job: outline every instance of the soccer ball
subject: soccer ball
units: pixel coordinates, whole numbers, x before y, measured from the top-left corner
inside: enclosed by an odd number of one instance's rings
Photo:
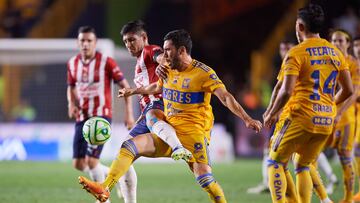
[[[84,123],[82,131],[84,139],[90,144],[95,145],[99,145],[103,144],[110,138],[111,134],[111,126],[109,122],[105,119],[100,117],[93,117],[89,119]]]

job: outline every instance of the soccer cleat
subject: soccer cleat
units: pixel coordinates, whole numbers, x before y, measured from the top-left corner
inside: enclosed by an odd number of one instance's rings
[[[192,158],[192,153],[188,150],[182,146],[180,147],[174,148],[176,149],[172,152],[171,157],[173,160],[177,161],[181,159],[182,159],[187,162]]]
[[[353,200],[356,202],[360,202],[360,192],[356,193],[353,197]]]
[[[90,193],[98,200],[101,202],[106,202],[108,199],[111,193],[100,184],[96,182],[94,182],[82,176],[80,176],[78,177],[79,183],[84,187],[82,188],[86,190]]]
[[[270,191],[267,185],[263,183],[260,183],[260,184],[254,187],[250,188],[248,188],[247,193],[252,194],[258,194],[266,192],[269,192]]]

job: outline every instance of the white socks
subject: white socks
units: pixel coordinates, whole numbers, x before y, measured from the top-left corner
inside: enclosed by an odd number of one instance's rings
[[[321,152],[319,156],[317,162],[318,160],[318,165],[320,169],[324,172],[328,180],[329,180],[333,179],[333,171],[327,159],[327,158],[323,152]]]
[[[105,174],[103,170],[102,164],[98,163],[94,168],[90,169],[90,175],[91,179],[97,182],[104,182],[105,178]]]
[[[262,164],[262,172],[263,184],[267,186],[268,184],[268,163],[269,155],[269,151],[268,149],[264,149]]]
[[[123,194],[124,202],[127,203],[136,203],[136,199],[137,195],[136,196],[137,184],[137,176],[134,168],[133,165],[131,165],[128,171],[121,177],[119,181],[121,186],[121,193]]]
[[[170,146],[173,150],[177,148],[178,147],[182,146],[177,136],[174,128],[170,125],[164,121],[160,120],[153,124],[152,129],[153,133],[154,133]]]

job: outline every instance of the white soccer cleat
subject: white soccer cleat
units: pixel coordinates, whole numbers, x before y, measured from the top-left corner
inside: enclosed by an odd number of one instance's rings
[[[269,192],[269,189],[267,185],[263,183],[260,183],[260,184],[254,187],[248,189],[247,192],[247,193],[252,194],[258,194],[266,192]]]
[[[180,147],[179,147],[172,152],[171,157],[173,160],[177,161],[181,159],[182,159],[187,162],[192,158],[192,153],[188,150],[182,146]]]

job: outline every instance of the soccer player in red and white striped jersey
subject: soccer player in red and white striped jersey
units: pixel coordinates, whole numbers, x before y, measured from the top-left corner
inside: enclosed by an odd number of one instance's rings
[[[122,88],[130,86],[113,58],[96,51],[96,45],[97,39],[95,29],[89,26],[84,26],[79,28],[78,35],[78,44],[80,52],[69,60],[67,66],[67,80],[68,86],[67,90],[68,108],[68,114],[70,118],[76,118],[74,142],[73,143],[73,164],[76,169],[88,173],[92,179],[100,182],[104,180],[109,168],[99,163],[99,159],[103,145],[91,145],[86,142],[82,135],[82,128],[86,120],[94,116],[100,116],[111,122],[112,114],[112,82],[116,83]],[[130,98],[125,98],[125,124],[130,129],[134,123],[133,112]]]
[[[134,82],[137,88],[141,88],[157,82],[159,78],[155,72],[157,66],[161,63],[162,55],[162,49],[156,45],[149,45],[148,38],[144,23],[140,20],[139,20],[129,22],[122,27],[121,33],[123,41],[130,54],[138,59],[135,68],[135,73]],[[133,137],[151,132],[155,134],[170,146],[173,152],[171,156],[174,160],[184,159],[186,162],[192,156],[191,152],[184,148],[179,140],[173,127],[168,124],[165,120],[164,110],[164,106],[161,94],[156,94],[152,95],[140,95],[140,99],[139,102],[143,113],[129,134]]]

